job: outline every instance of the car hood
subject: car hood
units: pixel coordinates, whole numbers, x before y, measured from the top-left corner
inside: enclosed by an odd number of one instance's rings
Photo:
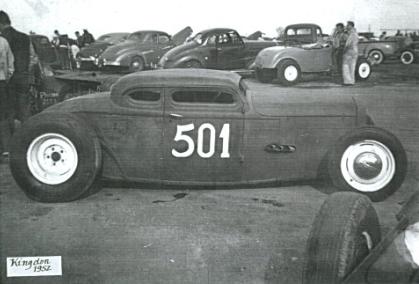
[[[136,41],[130,40],[125,41],[125,42],[112,46],[108,48],[102,53],[101,57],[108,59],[113,59],[121,55],[134,51],[146,51],[152,49],[155,45],[151,43],[141,43]]]
[[[81,58],[82,57],[86,58],[91,56],[95,57],[99,56],[102,52],[110,46],[112,45],[111,43],[102,41],[96,41],[90,45],[81,49],[78,54]]]
[[[199,46],[200,46],[197,42],[193,41],[189,42],[188,42],[175,47],[169,51],[164,55],[164,57],[171,58],[183,53],[184,52],[195,48]]]
[[[312,88],[269,88],[264,87],[259,90],[252,90],[248,92],[256,112],[263,116],[279,117],[284,116],[357,116],[357,104],[353,96],[349,93],[340,95],[336,89],[335,91],[325,88],[316,89]]]

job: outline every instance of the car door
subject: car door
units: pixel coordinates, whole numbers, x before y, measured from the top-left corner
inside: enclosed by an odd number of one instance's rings
[[[169,35],[162,33],[156,35],[157,43],[156,42],[156,47],[154,50],[154,56],[150,59],[151,63],[157,65],[157,64],[162,56],[168,51],[172,48],[174,47],[174,43],[171,40]]]
[[[166,90],[166,99],[164,114],[164,179],[174,182],[203,184],[212,185],[219,183],[234,183],[242,180],[241,161],[242,157],[243,119],[243,104],[236,93],[230,89],[209,87],[179,87]]]
[[[228,70],[244,68],[244,57],[245,47],[244,43],[238,34],[234,31],[231,31],[218,35],[216,42],[217,69],[224,69]]]
[[[124,173],[129,179],[144,181],[160,181],[161,177],[163,159],[162,155],[163,121],[163,103],[164,99],[162,89],[158,88],[135,88],[127,91],[122,95],[119,103],[120,107],[111,115],[107,115],[101,119],[101,123],[106,125],[104,132],[104,138],[108,143],[114,153],[117,153],[117,157]],[[113,169],[119,174],[119,168]]]

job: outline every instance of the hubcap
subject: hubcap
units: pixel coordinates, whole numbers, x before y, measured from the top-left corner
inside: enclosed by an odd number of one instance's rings
[[[287,81],[291,82],[296,80],[298,76],[298,72],[297,68],[293,65],[289,65],[291,66],[287,66],[284,71],[284,76]]]
[[[370,59],[372,59],[372,61],[376,64],[380,64],[382,62],[383,58],[382,54],[378,52],[372,52],[370,55]]]
[[[361,63],[359,67],[359,76],[364,79],[368,77],[370,73],[370,66],[366,63]]]
[[[78,156],[77,151],[73,143],[63,135],[55,133],[48,133],[40,136],[33,140],[29,147],[26,155],[28,168],[33,176],[39,181],[46,184],[53,185],[64,183],[73,176],[77,168],[78,162]]]
[[[340,167],[342,175],[346,182],[355,189],[362,192],[373,192],[378,191],[385,187],[393,178],[395,174],[396,165],[394,157],[389,148],[380,142],[373,140],[365,140],[360,142],[350,145],[345,151],[342,157]]]

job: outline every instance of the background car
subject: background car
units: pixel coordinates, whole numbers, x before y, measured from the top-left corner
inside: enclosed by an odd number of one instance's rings
[[[158,66],[165,69],[170,68],[204,68],[225,70],[242,69],[247,68],[253,61],[258,52],[264,48],[277,45],[276,41],[264,41],[243,39],[236,30],[226,28],[218,28],[201,31],[192,40],[176,47],[165,54],[161,59]]]
[[[291,46],[280,46],[267,48],[259,52],[252,67],[255,71],[257,79],[262,82],[270,84],[276,77],[282,85],[290,86],[298,83],[303,73],[312,73],[331,72],[333,67],[332,56],[332,46],[326,42],[320,42],[319,43]],[[359,57],[356,67],[356,77],[359,81],[368,79],[371,73],[371,68],[370,64],[365,58]]]
[[[419,283],[419,192],[415,193],[397,216],[400,222],[382,238],[380,226],[376,211],[368,198],[357,193],[335,193],[328,197],[322,206],[313,223],[307,244],[306,253],[308,258],[304,268],[303,283],[317,284],[330,283]]]
[[[77,54],[76,58],[78,64],[78,68],[84,70],[96,70],[97,68],[99,55],[103,53],[107,48],[111,46],[122,42],[126,40],[129,34],[130,33],[109,33],[101,36],[94,42],[87,46],[82,48]]]
[[[360,192],[375,200],[385,199],[399,188],[405,176],[407,163],[404,148],[396,137],[387,131],[374,126],[365,109],[349,94],[321,93],[314,97],[312,92],[296,89],[292,92],[279,88],[254,88],[234,72],[200,69],[170,69],[140,72],[124,76],[113,85],[111,92],[90,94],[68,100],[47,109],[24,123],[14,137],[10,157],[10,169],[17,183],[31,199],[46,202],[70,201],[85,195],[93,189],[100,178],[124,181],[153,183],[170,185],[219,186],[237,186],[274,183],[280,181],[311,180],[321,177],[324,170],[339,190]]]
[[[128,71],[130,72],[139,71],[152,68],[156,66],[161,57],[168,51],[177,45],[182,44],[192,32],[191,27],[186,27],[172,37],[168,34],[162,31],[146,30],[135,32],[129,35],[126,41],[115,45],[108,48],[99,56],[98,63],[99,68],[106,69],[112,69]]]

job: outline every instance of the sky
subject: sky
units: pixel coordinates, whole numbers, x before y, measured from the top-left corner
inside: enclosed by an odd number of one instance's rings
[[[27,33],[31,31],[51,37],[55,29],[59,30],[61,34],[67,34],[72,38],[76,30],[87,29],[97,37],[102,34],[113,32],[132,32],[144,29],[153,29],[165,31],[172,34],[187,26],[191,26],[195,33],[207,28],[222,27],[235,28],[241,35],[247,35],[255,31],[260,30],[270,36],[276,36],[276,28],[296,23],[315,23],[321,26],[324,33],[330,33],[337,22],[354,21],[359,32],[373,31],[378,35],[381,29],[405,29],[410,28],[419,29],[419,0],[315,0],[261,0],[257,1],[197,0],[147,0],[114,0],[110,1],[100,0],[0,0],[0,8],[8,13],[15,28]]]

